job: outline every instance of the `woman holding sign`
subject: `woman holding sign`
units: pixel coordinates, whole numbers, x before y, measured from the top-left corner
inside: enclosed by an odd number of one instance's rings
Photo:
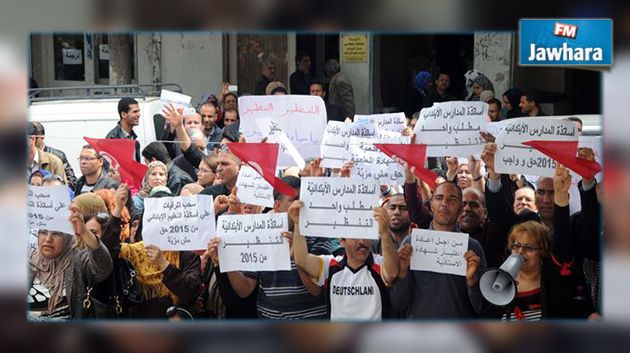
[[[70,218],[77,240],[85,244],[85,249],[80,249],[75,246],[75,238],[70,234],[46,230],[39,230],[37,236],[37,249],[30,254],[29,265],[29,276],[31,284],[36,280],[51,293],[47,308],[41,315],[30,317],[34,319],[57,320],[83,318],[83,303],[86,298],[87,288],[107,278],[112,270],[112,261],[106,248],[97,237],[87,230],[82,215],[74,208]]]
[[[128,317],[139,318],[166,318],[166,312],[168,308],[174,305],[194,313],[194,305],[201,289],[202,282],[199,257],[190,251],[163,251],[153,245],[145,245],[143,241],[132,243],[120,243],[118,232],[104,232],[102,237],[114,259],[121,258],[129,261],[136,271],[136,279],[145,300],[140,304],[129,308]],[[125,206],[128,196],[127,186],[123,183],[117,191],[116,200],[116,209],[121,210]]]
[[[142,183],[141,189],[138,194],[133,197],[133,202],[135,210],[142,211],[144,208],[144,198],[149,197],[150,194],[153,188],[157,186],[166,186],[168,178],[168,171],[167,166],[163,163],[159,161],[154,161],[149,163],[147,172]]]

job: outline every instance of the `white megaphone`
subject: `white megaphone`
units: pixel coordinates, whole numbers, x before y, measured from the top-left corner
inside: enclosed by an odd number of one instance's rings
[[[516,284],[515,279],[523,264],[523,258],[517,254],[511,254],[498,269],[489,269],[484,272],[480,279],[479,285],[482,294],[484,298],[494,305],[503,306],[508,304],[512,301],[516,294]]]

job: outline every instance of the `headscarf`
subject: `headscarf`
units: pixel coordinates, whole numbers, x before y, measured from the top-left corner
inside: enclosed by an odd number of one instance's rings
[[[43,286],[50,291],[50,298],[48,302],[47,312],[52,313],[62,303],[64,286],[70,288],[73,283],[64,283],[64,275],[71,263],[73,244],[73,236],[62,232],[63,240],[63,248],[61,254],[53,259],[47,259],[41,255],[39,248],[33,251],[29,259],[29,269],[34,273],[34,278],[38,278]]]
[[[30,185],[32,178],[36,175],[41,175],[42,179],[48,176],[52,175],[50,171],[43,169],[39,169],[34,171],[29,175],[28,182]]]
[[[169,173],[168,172],[167,166],[163,163],[159,161],[154,161],[149,163],[147,171],[143,180],[141,188],[137,195],[143,199],[149,196],[152,188],[149,184],[148,180],[150,175],[155,168],[162,168],[165,174]]]
[[[429,83],[432,79],[432,75],[427,71],[420,71],[416,76],[414,81],[414,85],[417,90],[421,92],[425,92],[428,86],[428,81]]]
[[[479,100],[479,97],[475,96],[472,88],[475,83],[481,86],[483,90],[489,90],[494,92],[494,87],[492,83],[487,76],[483,73],[477,70],[472,69],[468,71],[465,75],[466,83],[466,87],[468,94],[465,100]]]
[[[99,196],[105,203],[109,213],[112,213],[116,206],[116,192],[110,189],[100,189],[94,193]],[[126,241],[129,237],[130,233],[130,226],[131,216],[127,207],[125,206],[122,210],[120,215],[121,221],[122,226],[120,234],[120,241],[122,242]]]
[[[178,298],[166,287],[162,281],[163,277],[163,272],[147,258],[143,240],[135,243],[121,243],[120,257],[129,261],[135,269],[138,282],[142,290],[144,297],[148,299],[153,298],[157,298],[170,296],[175,304]],[[179,259],[179,251],[162,251],[164,258],[171,264],[177,268],[180,266]]]

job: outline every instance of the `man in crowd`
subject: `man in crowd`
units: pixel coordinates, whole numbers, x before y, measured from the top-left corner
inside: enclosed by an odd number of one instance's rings
[[[411,242],[411,234],[403,240],[403,244],[399,251],[400,260],[400,272],[390,291],[393,309],[406,312],[409,318],[474,318],[479,316],[483,302],[478,283],[479,273],[486,268],[486,263],[483,249],[479,242],[470,236],[468,242],[468,250],[464,255],[466,266],[466,277],[462,276],[424,271],[410,270],[409,265],[413,250]],[[462,210],[462,192],[457,185],[451,182],[443,182],[436,187],[431,198],[430,207],[434,216],[428,229],[449,232],[460,232],[456,222]]]
[[[539,104],[540,102],[540,95],[537,91],[531,90],[523,92],[520,98],[519,108],[521,109],[523,115],[529,117],[542,116],[546,115],[542,110]]]
[[[43,125],[39,122],[32,122],[34,129],[35,140],[35,144],[38,149],[56,156],[62,161],[64,167],[66,180],[67,180],[67,185],[72,189],[75,187],[77,179],[74,172],[72,167],[68,161],[66,155],[63,151],[56,149],[45,144],[45,130]]]
[[[207,142],[212,150],[220,141],[223,131],[220,127],[216,125],[217,120],[218,116],[217,107],[213,104],[209,102],[205,102],[199,107],[199,111],[202,118],[203,124],[203,132],[207,138]]]
[[[329,59],[325,64],[325,70],[326,76],[330,79],[328,93],[328,102],[340,106],[343,110],[343,116],[353,119],[355,114],[355,106],[353,88],[350,79],[341,73],[341,68],[339,62],[335,59]]]
[[[310,73],[311,64],[311,60],[310,55],[306,52],[299,52],[296,56],[296,71],[290,75],[290,86],[291,94],[308,95],[310,90],[309,87],[312,80]]]
[[[456,100],[455,96],[447,92],[450,86],[450,76],[448,72],[444,71],[439,71],[437,78],[434,82],[434,86],[429,89],[429,100],[433,103],[440,102],[444,102]]]
[[[398,193],[393,195],[384,202],[382,206],[387,212],[389,217],[389,229],[390,237],[395,249],[399,248],[404,238],[409,235],[413,227],[410,219],[409,214],[403,193]],[[380,239],[375,243],[374,252],[381,254],[382,252],[382,245]]]
[[[492,98],[487,102],[489,107],[488,108],[488,115],[490,119],[490,121],[495,122],[496,122],[501,120],[501,110],[502,106],[501,102],[497,99],[496,98]]]
[[[96,191],[102,189],[116,189],[119,185],[119,183],[109,177],[104,167],[104,159],[91,145],[84,145],[79,156],[80,168],[82,175],[78,180],[74,192],[77,196],[83,193]]]
[[[152,142],[143,149],[142,154],[145,160],[145,164],[157,160],[163,162],[167,167],[167,186],[173,195],[179,195],[182,187],[187,184],[194,182],[190,175],[173,163],[166,148],[163,143],[156,141]]]
[[[191,129],[187,129],[187,133],[192,143],[193,147],[198,149],[203,155],[208,155],[207,146],[207,141],[205,135],[199,129],[193,128]],[[199,165],[195,166],[188,161],[183,154],[182,154],[173,159],[173,164],[175,165],[184,171],[196,182],[197,180],[197,173]]]
[[[238,111],[234,109],[229,109],[224,112],[224,130],[230,126],[235,125],[237,128],[238,131],[238,125],[240,121],[240,119]]]
[[[340,106],[327,102],[325,98],[326,94],[323,83],[317,80],[313,80],[310,85],[310,89],[309,94],[319,96],[324,99],[327,116],[327,121],[338,121],[343,122],[345,119],[344,115],[343,110]]]
[[[132,98],[125,97],[120,100],[118,104],[118,113],[120,119],[116,127],[115,127],[106,135],[105,139],[128,139],[137,140],[137,136],[132,127],[138,126],[141,113],[138,102]],[[135,140],[135,157],[136,161],[140,162],[140,144]]]
[[[197,129],[201,131],[202,129],[202,118],[201,114],[197,113],[194,113],[194,114],[186,116],[183,117],[184,121],[184,126],[186,130],[193,129]]]
[[[236,271],[227,273],[227,282],[219,278],[220,291],[229,293],[233,290],[238,297],[245,299],[254,293],[257,287],[257,308],[259,317],[267,319],[322,319],[327,317],[326,302],[321,288],[311,281],[308,275],[296,266],[296,262],[291,258],[291,271],[242,272]],[[278,213],[287,212],[289,207],[296,198],[283,195],[274,190],[274,205],[273,212]],[[318,238],[308,247],[310,252],[320,255],[330,255],[331,251],[330,244],[326,238]],[[281,179],[299,195],[300,179],[293,176],[287,176]],[[218,254],[216,249],[219,239],[215,238],[210,244],[209,249],[214,260],[218,264]],[[290,230],[296,231],[297,227],[296,223],[290,223],[294,226]],[[223,301],[233,301],[230,297]]]
[[[65,181],[65,173],[63,163],[59,158],[52,154],[39,149],[36,144],[36,140],[38,136],[37,129],[33,123],[29,123],[28,126],[29,145],[28,146],[27,175],[30,176],[33,172],[41,169],[49,171],[53,175],[63,175]]]
[[[257,83],[255,89],[255,95],[265,95],[266,88],[269,83],[275,80],[275,76],[276,68],[275,64],[269,60],[265,60],[262,64],[261,77]]]

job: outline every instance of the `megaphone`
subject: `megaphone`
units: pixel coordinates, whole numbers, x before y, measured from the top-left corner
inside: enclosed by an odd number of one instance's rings
[[[486,300],[495,305],[502,306],[509,304],[514,298],[516,294],[516,284],[515,279],[523,264],[523,258],[518,254],[513,254],[497,269],[489,269],[484,272],[480,279],[479,285],[481,293]]]

